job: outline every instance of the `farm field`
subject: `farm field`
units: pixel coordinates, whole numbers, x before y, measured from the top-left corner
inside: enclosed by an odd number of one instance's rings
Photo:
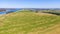
[[[30,12],[16,12],[8,14],[7,14],[0,16],[0,34],[60,34],[60,16],[51,14],[44,13],[40,13]]]

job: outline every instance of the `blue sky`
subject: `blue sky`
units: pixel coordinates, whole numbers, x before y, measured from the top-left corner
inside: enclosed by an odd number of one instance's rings
[[[0,8],[60,8],[60,0],[0,0]]]

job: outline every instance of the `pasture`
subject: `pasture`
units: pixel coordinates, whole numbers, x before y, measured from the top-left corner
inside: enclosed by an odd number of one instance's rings
[[[41,13],[27,12],[15,12],[13,13],[7,14],[0,16],[0,34],[60,34],[60,16],[51,14]]]

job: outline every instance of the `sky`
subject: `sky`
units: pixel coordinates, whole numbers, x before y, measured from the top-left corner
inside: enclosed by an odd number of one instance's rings
[[[0,8],[60,8],[60,0],[0,0]]]

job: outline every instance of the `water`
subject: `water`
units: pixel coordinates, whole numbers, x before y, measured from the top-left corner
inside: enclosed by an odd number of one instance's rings
[[[16,9],[10,10],[12,9],[8,9],[5,11],[1,11],[0,14],[6,14],[10,13],[15,12],[18,10],[19,10],[21,9]]]
[[[6,12],[0,12],[0,14],[6,14]]]

